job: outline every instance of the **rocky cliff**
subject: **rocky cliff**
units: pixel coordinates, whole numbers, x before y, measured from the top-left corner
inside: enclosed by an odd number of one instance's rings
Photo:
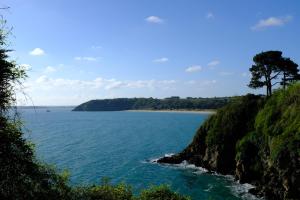
[[[218,110],[217,114],[213,115],[199,128],[190,145],[181,152],[171,157],[164,157],[158,160],[159,163],[163,163],[178,164],[185,160],[191,163],[222,174],[232,174],[242,183],[251,183],[258,187],[250,191],[259,196],[263,196],[267,199],[299,199],[300,195],[300,91],[300,83],[289,87],[287,90],[278,90],[271,98],[267,99],[261,96],[249,95],[232,100],[232,102],[223,108]]]

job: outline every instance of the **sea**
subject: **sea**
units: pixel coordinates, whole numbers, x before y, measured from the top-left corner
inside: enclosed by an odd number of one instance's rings
[[[179,152],[185,148],[192,140],[198,128],[210,115],[206,113],[160,112],[130,112],[126,111],[106,112],[73,112],[71,107],[49,107],[47,108],[20,108],[19,111],[24,124],[25,137],[35,144],[36,155],[41,160],[55,166],[59,170],[68,170],[70,174],[70,183],[76,185],[100,184],[103,178],[109,178],[112,184],[126,183],[131,185],[135,194],[139,193],[142,189],[163,184],[170,186],[174,191],[189,196],[194,200],[224,200],[257,199],[247,191],[253,186],[246,184],[238,184],[231,175],[225,176],[214,173],[209,173],[204,169],[185,162],[178,165],[162,165],[154,162],[157,158]]]

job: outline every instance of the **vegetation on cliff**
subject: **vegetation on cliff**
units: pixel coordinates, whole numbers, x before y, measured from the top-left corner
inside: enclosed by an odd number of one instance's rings
[[[144,109],[151,110],[174,110],[183,109],[187,110],[208,109],[216,109],[222,107],[228,103],[232,97],[226,97],[204,98],[193,98],[189,97],[189,98],[182,99],[178,97],[171,97],[163,99],[147,98],[118,98],[114,99],[92,100],[84,103],[74,108],[74,111],[111,111],[134,110],[140,110]]]
[[[300,135],[300,84],[290,86],[287,90],[276,91],[259,112],[256,117],[253,131],[237,144],[237,171],[236,176],[243,182],[260,182],[260,190],[268,196],[274,196],[278,198],[296,199],[300,191]]]

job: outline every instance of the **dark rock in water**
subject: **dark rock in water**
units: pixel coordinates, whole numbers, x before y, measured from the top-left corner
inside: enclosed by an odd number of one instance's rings
[[[180,156],[174,155],[173,156],[169,156],[160,158],[157,160],[157,163],[161,163],[174,164],[180,164],[183,160]]]

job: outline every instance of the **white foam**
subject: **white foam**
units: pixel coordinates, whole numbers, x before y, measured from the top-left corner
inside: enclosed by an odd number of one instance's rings
[[[251,184],[247,183],[242,184],[238,181],[235,181],[235,179],[233,175],[225,175],[219,174],[215,172],[212,173],[216,176],[220,176],[224,178],[225,178],[231,182],[231,185],[225,187],[229,187],[232,192],[235,196],[240,197],[243,199],[248,200],[260,200],[265,198],[260,198],[250,193],[249,192],[250,189],[255,188],[255,186]]]
[[[172,153],[166,153],[164,157],[171,157],[176,154]]]
[[[157,158],[152,158],[148,160],[146,160],[146,162],[155,163],[157,163],[158,160],[164,157],[159,157]],[[176,154],[173,153],[167,153],[163,156],[166,157],[171,157]]]
[[[161,158],[152,158],[154,159],[150,159],[150,163],[157,163],[157,161]]]
[[[196,166],[196,165],[188,163],[185,159],[182,163],[178,164],[174,164],[173,166],[183,169],[186,169],[193,170],[193,173],[198,174],[200,174],[208,172],[208,170],[204,168]]]
[[[193,173],[198,174],[200,174],[208,172],[208,170],[204,168],[200,167],[197,167],[196,165],[188,163],[185,159],[184,161],[179,164],[172,164],[164,163],[164,165],[165,165],[178,168],[182,169],[186,169],[193,170]],[[158,160],[162,158],[162,157],[158,157],[160,158],[153,158],[146,161],[147,162],[153,163],[157,163]],[[164,157],[170,157],[176,154],[172,153],[166,153]]]
[[[238,197],[242,197],[242,199],[249,200],[255,200],[264,199],[262,198],[256,197],[256,196],[250,193],[249,192],[250,188],[251,189],[256,187],[248,183],[242,184],[241,185],[238,181],[234,181],[231,186],[228,186],[231,190],[234,195]]]
[[[208,188],[203,190],[206,192],[210,192],[213,188],[213,185],[212,184],[208,184]]]
[[[248,192],[251,189],[256,187],[248,183],[242,184],[237,181],[234,180],[234,176],[232,175],[224,175],[214,172],[210,172],[212,175],[219,176],[225,178],[231,182],[231,185],[227,186],[231,189],[232,193],[236,196],[246,200],[261,200],[265,198],[260,198]],[[172,167],[183,169],[192,170],[194,174],[201,174],[209,172],[207,169],[203,168],[204,167],[199,167],[193,164],[187,163],[189,162],[185,160],[179,164],[163,164]],[[157,163],[157,162],[161,157],[159,158],[154,158],[149,160],[150,163]],[[203,191],[209,192],[213,187],[212,185],[209,185],[209,187]],[[174,155],[173,153],[168,153],[170,154],[165,154],[165,157],[170,157]]]

